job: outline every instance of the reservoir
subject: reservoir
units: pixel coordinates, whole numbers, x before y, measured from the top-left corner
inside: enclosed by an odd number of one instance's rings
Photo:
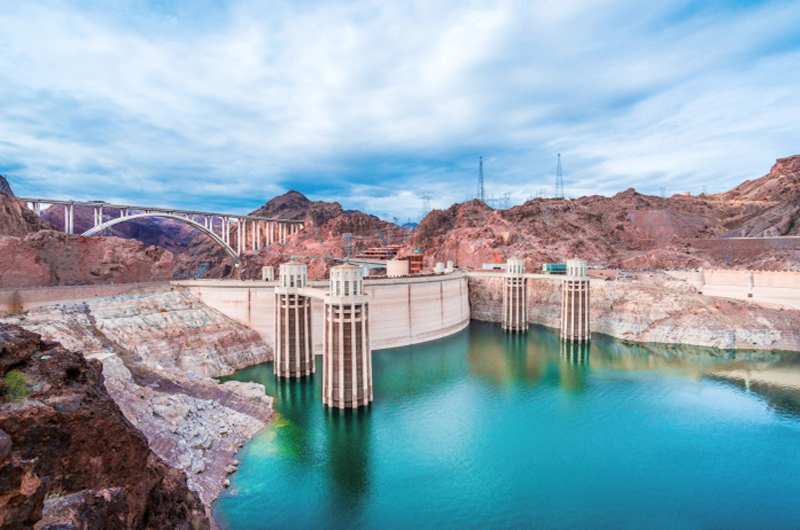
[[[759,352],[730,352],[685,346],[637,345],[595,335],[588,347],[564,348],[555,331],[533,326],[526,335],[505,334],[498,325],[472,321],[467,329],[448,338],[414,346],[373,352],[374,402],[367,409],[345,412],[326,409],[321,402],[321,358],[317,357],[317,374],[304,380],[275,380],[271,363],[244,369],[229,379],[260,382],[275,399],[276,419],[239,452],[240,467],[214,506],[216,519],[226,529],[277,528],[664,528],[797,528],[800,514],[800,355]]]

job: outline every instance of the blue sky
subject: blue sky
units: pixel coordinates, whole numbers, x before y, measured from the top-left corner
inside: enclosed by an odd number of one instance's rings
[[[428,191],[434,207],[445,207],[475,194],[478,156],[483,156],[487,196],[510,194],[512,203],[520,203],[543,189],[553,195],[557,152],[562,154],[566,195],[610,194],[632,187],[644,193],[719,192],[766,173],[776,158],[800,154],[800,1],[765,2],[457,0],[387,2],[382,0],[308,1],[139,0],[34,1],[2,3],[0,25],[0,169],[19,195],[102,200],[245,213],[288,189],[387,217],[418,218],[422,204],[418,196]]]

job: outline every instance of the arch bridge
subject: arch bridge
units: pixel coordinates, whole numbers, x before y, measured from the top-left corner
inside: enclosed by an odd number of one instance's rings
[[[93,227],[81,235],[93,236],[112,226],[135,219],[152,217],[170,219],[192,226],[207,235],[227,253],[238,267],[243,252],[247,250],[257,251],[274,243],[286,244],[289,236],[300,231],[304,226],[302,221],[254,216],[246,216],[231,214],[106,203],[93,201],[74,201],[37,198],[19,198],[39,215],[43,213],[43,205],[64,205],[64,232],[74,234],[74,214],[75,206],[89,207],[93,209]]]

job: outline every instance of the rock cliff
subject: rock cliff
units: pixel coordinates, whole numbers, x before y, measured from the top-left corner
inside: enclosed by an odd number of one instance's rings
[[[211,504],[225,485],[226,476],[236,469],[233,458],[243,442],[266,425],[272,414],[271,399],[265,395],[263,386],[252,383],[229,382],[220,384],[209,378],[233,373],[237,369],[272,360],[272,351],[255,332],[231,320],[183,292],[152,288],[112,298],[94,300],[89,303],[47,307],[0,320],[22,326],[50,340],[58,340],[68,348],[82,351],[86,357],[102,361],[105,386],[127,419],[144,433],[153,451],[171,465],[187,473],[189,486],[207,506]]]
[[[7,193],[0,191],[0,288],[31,287],[58,285],[81,285],[157,281],[171,280],[174,264],[174,256],[170,252],[158,247],[147,247],[138,241],[112,237],[85,237],[78,235],[68,235],[54,229],[53,225],[41,218],[19,201],[12,198],[10,188],[4,180]]]
[[[66,234],[52,230],[41,230],[21,237],[0,236],[0,288],[19,287],[33,287],[59,285],[83,285],[164,281],[171,279],[175,258],[170,252],[158,247],[146,247],[138,241],[112,237],[88,237]]]
[[[20,200],[15,199],[7,182],[1,177],[2,181],[0,184],[0,235],[20,237],[45,229],[54,229],[52,225],[38,216],[24,205]]]
[[[210,523],[202,505],[189,489],[183,472],[172,468],[151,452],[143,435],[127,421],[104,387],[101,365],[55,343],[42,341],[38,335],[10,325],[0,325],[0,378],[13,372],[21,378],[28,395],[12,398],[7,388],[0,399],[0,525],[4,528],[148,528],[210,528]]]
[[[696,289],[687,282],[673,279],[658,273],[644,273],[634,281],[591,280],[591,331],[634,342],[706,346],[720,349],[800,351],[800,311],[771,309],[742,302],[712,298],[698,295]],[[559,328],[561,295],[559,282],[543,280],[528,280],[528,313],[530,322],[553,328]],[[502,318],[502,278],[469,278],[471,318],[499,323]]]

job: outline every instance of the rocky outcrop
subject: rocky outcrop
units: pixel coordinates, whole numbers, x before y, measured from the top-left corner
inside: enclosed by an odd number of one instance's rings
[[[736,214],[726,221],[725,227],[729,236],[779,236],[800,234],[800,170],[800,155],[777,159],[769,174],[752,181],[747,181],[728,192],[716,196],[719,200],[723,200],[732,207],[736,207]]]
[[[324,279],[333,262],[326,257],[342,257],[346,255],[343,234],[350,233],[356,250],[391,243],[401,242],[406,231],[373,216],[357,212],[345,212],[339,203],[319,201],[312,202],[298,192],[291,191],[270,201],[249,215],[304,221],[304,230],[290,237],[286,244],[274,244],[258,252],[246,251],[242,257],[241,267],[237,272],[233,262],[218,245],[206,236],[199,236],[189,244],[187,251],[178,258],[175,273],[176,278],[227,278],[237,274],[239,279],[260,279],[262,266],[276,267],[295,255],[300,262],[309,263],[309,279]],[[250,241],[251,233],[244,236]],[[231,234],[235,235],[236,230],[232,229]]]
[[[302,194],[294,190],[290,190],[284,194],[275,197],[253,212],[250,215],[272,218],[295,220],[300,220],[304,219],[312,202]]]
[[[787,351],[800,351],[800,311],[771,309],[742,302],[702,296],[688,282],[672,279],[660,273],[639,273],[637,280],[619,281],[591,280],[591,331],[635,342],[705,346],[720,349]],[[530,322],[557,329],[560,324],[560,282],[544,280],[528,280],[528,312]],[[502,278],[469,278],[471,318],[499,323],[502,318]]]
[[[94,300],[87,303],[48,307],[3,319],[7,323],[17,324],[102,362],[106,388],[127,419],[144,433],[152,450],[172,466],[187,473],[189,485],[206,505],[210,505],[224,487],[227,475],[235,470],[234,456],[243,442],[267,425],[272,413],[271,398],[265,395],[264,387],[253,383],[228,382],[221,384],[209,378],[229,374],[240,368],[272,360],[272,351],[254,331],[235,322],[180,290],[150,288],[111,298]]]
[[[10,236],[21,237],[45,229],[50,229],[54,228],[51,224],[41,218],[25,206],[23,202],[13,198],[13,194],[8,195],[0,190],[0,236]]]
[[[15,196],[6,178],[0,175],[0,193],[12,198]]]
[[[170,252],[155,246],[147,247],[138,241],[111,237],[87,237],[65,234],[54,229],[50,223],[42,219],[21,202],[0,191],[0,288],[13,288],[61,285],[90,285],[97,284],[162,281],[171,279],[174,266],[174,257]]]
[[[561,262],[577,254],[594,264],[614,267],[681,268],[703,266],[719,268],[772,266],[790,270],[800,269],[800,245],[795,241],[783,241],[764,251],[754,251],[748,242],[722,237],[733,236],[779,236],[800,234],[800,156],[779,159],[768,176],[744,184],[725,194],[693,196],[677,195],[666,198],[643,195],[630,188],[611,197],[591,196],[574,199],[535,199],[505,210],[492,210],[479,201],[470,201],[442,211],[434,210],[418,225],[405,251],[419,248],[425,254],[428,266],[452,259],[462,267],[480,269],[483,263],[499,263],[515,255],[525,258],[530,271],[548,262]]]
[[[0,236],[0,288],[60,285],[85,285],[163,281],[171,279],[174,259],[170,252],[158,247],[146,247],[138,241],[111,237],[88,237],[66,234],[52,230],[41,230],[21,238]]]
[[[42,341],[38,335],[10,325],[0,325],[0,376],[6,376],[12,369],[23,376],[29,395],[13,402],[5,394],[0,400],[0,442],[6,449],[0,450],[0,524],[4,528],[86,528],[209,528],[210,524],[202,505],[188,489],[185,474],[170,467],[151,452],[144,437],[124,417],[105,389],[101,365],[55,343]]]

